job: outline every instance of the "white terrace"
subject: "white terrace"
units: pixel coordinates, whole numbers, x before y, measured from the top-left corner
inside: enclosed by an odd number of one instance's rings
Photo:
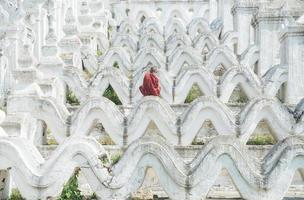
[[[304,77],[304,0],[94,0],[0,0],[0,179],[0,199],[7,199],[16,187],[27,200],[54,199],[59,197],[64,185],[74,173],[75,169],[80,169],[79,184],[83,193],[95,193],[99,200],[124,200],[145,192],[150,193],[139,198],[150,199],[151,194],[175,200],[194,200],[224,198],[241,198],[251,200],[279,200],[285,197],[304,198]],[[161,97],[143,97],[138,89],[142,82],[144,74],[150,64],[157,66],[161,89]],[[256,136],[265,137],[273,137],[274,145],[250,146]],[[111,163],[111,156],[122,151],[121,159],[115,164]]]

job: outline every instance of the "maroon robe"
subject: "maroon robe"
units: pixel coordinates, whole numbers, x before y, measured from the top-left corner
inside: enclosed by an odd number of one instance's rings
[[[144,75],[143,85],[139,87],[140,90],[144,97],[145,96],[160,96],[160,90],[159,81],[157,77],[154,73],[146,72],[145,77]]]

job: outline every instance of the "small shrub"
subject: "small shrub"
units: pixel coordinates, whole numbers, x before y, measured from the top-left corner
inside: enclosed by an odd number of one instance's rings
[[[97,56],[99,57],[103,55],[103,52],[99,50],[97,50],[96,53]]]
[[[46,140],[46,145],[58,145],[58,143],[54,137],[55,136],[51,135],[51,131],[48,127],[46,131],[47,137],[46,135],[47,142]]]
[[[103,156],[99,158],[103,165],[105,165],[109,164],[109,160],[107,156],[105,155],[103,155]]]
[[[122,153],[118,153],[111,156],[111,161],[112,165],[113,165],[117,164],[121,157],[122,157]]]
[[[47,140],[47,145],[58,145],[57,141],[53,138]]]
[[[17,188],[13,188],[15,189],[12,189],[11,194],[9,198],[9,200],[25,200],[22,196],[20,192]]]
[[[113,30],[113,27],[109,25],[108,26],[108,31],[107,29],[108,37],[112,36],[111,35]]]
[[[236,100],[237,103],[244,103],[248,102],[248,100],[247,96],[243,95],[240,94],[240,95]]]
[[[130,10],[128,7],[126,10],[126,14],[128,17]]]
[[[89,200],[97,200],[98,199],[96,193],[93,193],[92,195],[84,199]]]
[[[193,86],[189,92],[188,97],[187,95],[185,102],[183,103],[190,103],[196,99],[197,98],[198,98],[203,95],[203,94],[200,89],[197,85],[193,85]]]
[[[101,157],[99,159],[104,167],[106,167],[110,172],[111,170],[111,166],[113,166],[118,163],[118,162],[120,159],[122,155],[122,152],[118,152],[118,153],[111,155],[109,159],[106,155],[104,155]]]
[[[85,197],[81,194],[81,192],[78,188],[78,182],[77,178],[79,174],[80,170],[81,169],[76,169],[73,175],[64,186],[61,194],[58,200],[81,200]]]
[[[276,142],[274,138],[270,135],[258,135],[251,137],[247,143],[247,145],[274,145]]]
[[[242,87],[240,84],[238,84],[233,91],[230,97],[229,102],[230,103],[234,103],[243,104],[248,102],[249,101],[247,96]]]
[[[112,32],[113,31],[113,27],[109,25],[108,28],[108,32]]]
[[[79,101],[73,92],[73,91],[68,88],[66,92],[66,100],[68,104],[73,105],[80,105],[80,102]]]
[[[105,91],[103,95],[103,96],[107,98],[113,102],[117,105],[122,105],[122,104],[119,98],[115,92],[111,85],[109,85],[109,86]]]
[[[113,67],[118,69],[119,68],[119,64],[116,62],[114,62]]]

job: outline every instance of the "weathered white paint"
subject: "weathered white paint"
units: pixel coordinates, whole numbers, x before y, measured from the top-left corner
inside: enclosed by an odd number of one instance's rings
[[[298,1],[202,0],[192,1],[176,0],[145,1],[93,0],[62,1],[56,0],[32,0],[22,1],[0,0],[0,169],[0,177],[7,177],[8,181],[0,186],[3,191],[1,198],[6,198],[13,187],[17,187],[26,199],[45,199],[58,196],[64,184],[72,174],[76,167],[80,167],[91,189],[102,199],[124,200],[139,189],[149,168],[153,168],[161,186],[171,199],[197,200],[205,198],[223,168],[227,170],[241,196],[251,200],[282,200],[290,185],[295,171],[304,167],[304,112],[303,108],[304,84],[303,80],[304,34],[303,24],[304,2]],[[262,160],[256,160],[252,152],[247,150],[246,143],[261,122],[268,124],[271,133],[278,142]],[[161,89],[161,97],[143,97],[138,89],[142,82],[144,74],[150,64],[157,66]],[[109,151],[99,144],[93,134],[101,134],[96,127],[101,125],[115,144],[115,148],[124,150],[123,156],[114,167],[101,162],[99,158],[108,157]],[[185,148],[183,154],[191,154],[191,148],[186,147],[207,131],[201,129],[206,121],[214,133],[192,161],[183,158],[175,148]],[[45,160],[36,147],[47,144],[48,131],[59,145]],[[183,104],[193,85],[197,85],[204,95],[189,104]],[[110,84],[123,104],[119,107],[102,95]],[[80,105],[72,107],[66,102],[67,85],[79,100]],[[248,98],[248,102],[233,102],[241,93],[234,91],[239,85]],[[283,103],[276,98],[277,93],[283,94],[287,85]],[[296,22],[291,16],[300,17]]]

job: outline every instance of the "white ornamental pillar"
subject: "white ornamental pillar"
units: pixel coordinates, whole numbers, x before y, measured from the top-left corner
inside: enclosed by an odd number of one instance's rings
[[[251,23],[253,16],[253,15],[257,10],[258,9],[254,4],[250,3],[238,3],[233,6],[232,10],[234,26],[234,31],[236,31],[238,35],[237,54],[240,55],[251,45],[251,40],[254,36],[252,35],[251,28]]]
[[[304,25],[295,25],[293,26],[288,26],[285,31],[281,36],[280,40],[282,45],[281,48],[281,64],[288,66],[288,78],[286,96],[286,102],[289,104],[297,104],[304,96],[304,81],[303,77],[304,71]]]
[[[231,10],[233,6],[233,0],[218,0],[218,17],[223,20],[224,27],[223,32],[224,33],[229,31],[233,31],[233,17],[231,11]]]
[[[209,22],[211,22],[215,20],[216,18],[217,20],[218,14],[218,0],[210,0],[209,3],[209,12],[210,10],[209,14],[210,12],[209,17]]]
[[[282,30],[286,17],[278,15],[270,11],[261,11],[256,15],[254,16],[253,25],[255,29],[256,35],[256,43],[260,48],[260,56],[258,68],[259,75],[262,76],[274,65],[280,64],[280,45],[279,36]]]

